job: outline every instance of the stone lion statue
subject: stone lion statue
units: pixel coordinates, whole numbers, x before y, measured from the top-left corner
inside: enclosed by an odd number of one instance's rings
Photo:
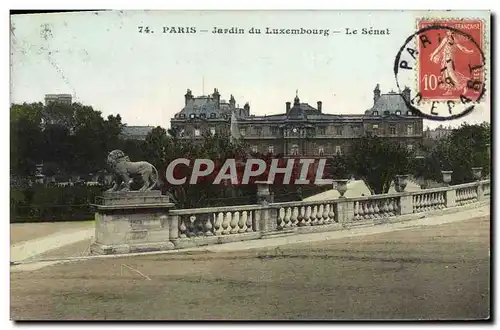
[[[130,185],[133,177],[140,176],[144,185],[138,191],[150,191],[157,185],[158,177],[158,171],[153,165],[145,161],[131,162],[128,156],[126,156],[124,152],[120,150],[112,150],[107,157],[107,163],[112,169],[114,176],[114,186],[108,190],[108,192],[117,191],[130,191]],[[121,188],[122,184],[124,188]]]

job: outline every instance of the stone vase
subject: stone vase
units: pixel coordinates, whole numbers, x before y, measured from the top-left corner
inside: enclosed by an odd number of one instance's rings
[[[395,178],[394,183],[395,181],[395,190],[398,192],[403,192],[406,187],[408,183],[408,179],[409,175],[396,175]]]
[[[472,173],[475,180],[480,180],[482,176],[482,167],[473,167],[472,169]]]
[[[335,185],[334,187],[336,188],[340,195],[340,198],[345,198],[345,196],[344,195],[347,190],[347,184],[349,180],[347,179],[337,179],[333,180]]]
[[[443,182],[448,185],[451,181],[452,175],[453,171],[441,171],[441,172],[443,176]]]

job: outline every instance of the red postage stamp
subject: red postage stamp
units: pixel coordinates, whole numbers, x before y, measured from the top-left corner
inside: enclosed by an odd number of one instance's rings
[[[480,91],[485,78],[484,66],[481,65],[484,46],[484,24],[482,20],[442,20],[431,19],[418,21],[418,30],[437,25],[447,27],[451,29],[429,29],[425,34],[425,39],[420,38],[418,54],[419,58],[418,82],[419,90],[423,100],[433,101],[446,100],[476,99]]]

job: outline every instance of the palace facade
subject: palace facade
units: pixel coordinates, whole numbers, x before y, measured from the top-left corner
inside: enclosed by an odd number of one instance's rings
[[[335,154],[348,152],[352,140],[362,137],[367,132],[404,142],[410,150],[416,148],[423,141],[423,119],[411,113],[403,98],[410,100],[410,90],[406,87],[401,94],[390,92],[382,94],[378,84],[373,91],[373,106],[360,114],[338,114],[326,112],[322,101],[317,101],[315,107],[301,101],[297,94],[292,102],[285,102],[284,110],[282,114],[258,116],[250,114],[250,106],[247,102],[242,109],[237,107],[235,98],[231,95],[229,102],[221,100],[219,92],[215,89],[213,95],[194,97],[189,89],[186,94],[184,108],[171,119],[171,127],[176,131],[179,138],[201,141],[206,134],[230,134],[238,136],[245,140],[252,152],[280,154],[287,156],[331,156]]]

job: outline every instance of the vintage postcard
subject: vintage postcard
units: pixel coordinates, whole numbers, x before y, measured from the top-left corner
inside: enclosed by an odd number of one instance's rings
[[[491,13],[487,11],[332,11],[327,10],[235,11],[69,11],[65,12],[10,13],[10,230],[11,320],[490,320],[491,92]]]

